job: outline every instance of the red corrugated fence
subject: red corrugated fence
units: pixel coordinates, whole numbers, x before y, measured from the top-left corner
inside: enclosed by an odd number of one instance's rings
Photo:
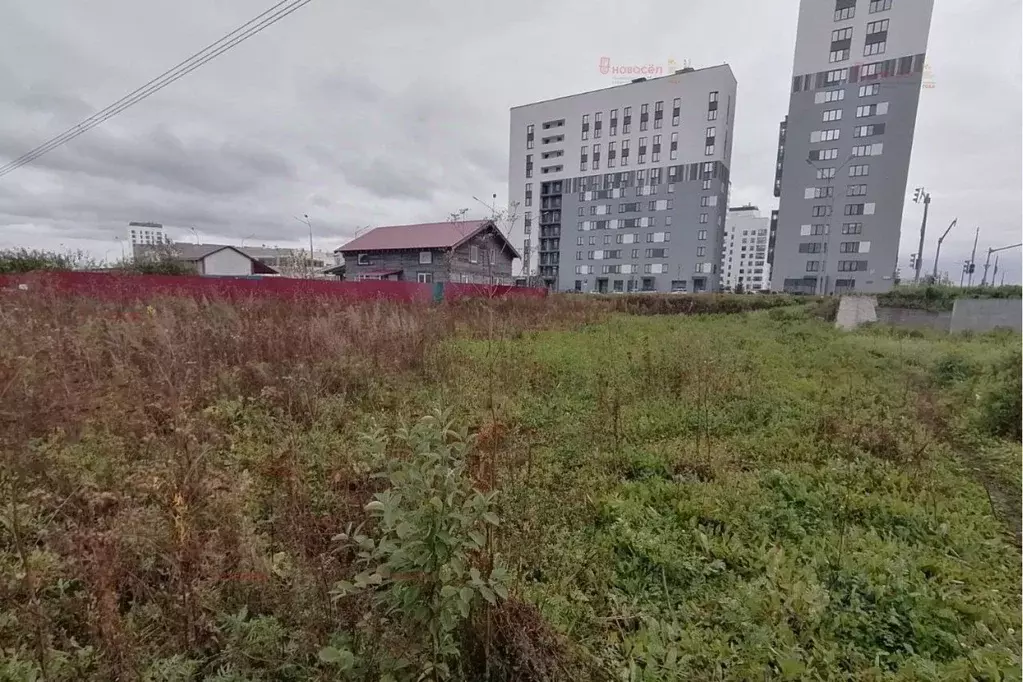
[[[381,300],[430,302],[435,298],[434,284],[393,281],[370,281],[348,282],[283,278],[249,277],[221,277],[144,275],[84,272],[37,272],[25,274],[0,276],[0,288],[10,291],[45,291],[119,301],[143,301],[155,297],[168,295],[230,300],[258,298],[328,298],[346,301]],[[448,299],[521,297],[542,298],[548,293],[543,289],[507,286],[444,283],[444,297]]]

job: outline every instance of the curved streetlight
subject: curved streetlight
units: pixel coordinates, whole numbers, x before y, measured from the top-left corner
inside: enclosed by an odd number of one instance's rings
[[[932,276],[932,281],[937,284],[938,265],[942,243],[951,229],[957,224],[957,218],[955,218],[938,240],[934,261]]]

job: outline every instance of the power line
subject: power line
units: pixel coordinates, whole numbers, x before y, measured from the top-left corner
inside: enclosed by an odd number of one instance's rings
[[[60,134],[0,168],[1,177],[59,147],[155,93],[304,6],[313,0],[283,0],[240,26],[127,95]]]

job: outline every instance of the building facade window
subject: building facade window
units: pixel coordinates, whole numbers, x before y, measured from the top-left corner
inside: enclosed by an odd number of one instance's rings
[[[865,164],[860,165],[853,165],[849,167],[849,177],[861,177],[869,175],[869,165]]]
[[[815,104],[824,104],[844,100],[845,96],[845,89],[834,89],[832,90],[818,91],[815,95]]]
[[[878,42],[866,43],[864,47],[863,56],[870,56],[884,54],[886,51],[886,41],[876,41]]]

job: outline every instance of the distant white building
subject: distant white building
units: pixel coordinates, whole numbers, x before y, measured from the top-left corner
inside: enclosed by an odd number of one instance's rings
[[[771,267],[768,258],[770,218],[761,216],[757,207],[749,205],[729,209],[726,220],[722,256],[723,287],[735,292],[741,284],[743,291],[770,290]]]
[[[130,222],[128,226],[127,238],[131,245],[146,245],[157,246],[171,243],[165,232],[162,224],[150,222]]]

